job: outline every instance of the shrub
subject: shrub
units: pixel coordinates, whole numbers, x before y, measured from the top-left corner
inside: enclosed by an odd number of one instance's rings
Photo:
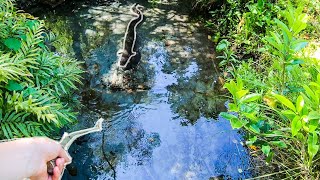
[[[304,8],[301,4],[297,8],[293,8],[289,2],[286,9],[281,15],[287,22],[278,19],[274,19],[272,28],[265,37],[265,52],[269,58],[267,64],[260,64],[260,69],[265,69],[261,72],[246,72],[255,70],[252,62],[242,63],[235,72],[236,80],[232,80],[224,85],[231,93],[233,101],[229,103],[229,113],[224,112],[220,115],[230,121],[232,127],[237,129],[241,128],[246,130],[247,139],[246,144],[256,149],[264,155],[266,162],[277,167],[278,171],[258,177],[259,178],[278,175],[277,178],[286,176],[285,177],[293,179],[318,179],[320,175],[319,170],[320,170],[319,163],[320,158],[319,147],[320,142],[318,137],[320,130],[319,124],[320,116],[319,101],[320,103],[320,80],[319,65],[312,63],[306,63],[307,57],[301,57],[301,51],[309,44],[306,40],[299,38],[299,34],[307,27],[307,23],[308,15],[302,12]]]
[[[9,138],[44,135],[49,135],[57,131],[58,129],[75,120],[75,114],[66,102],[65,97],[69,94],[71,90],[76,89],[75,82],[80,83],[81,74],[82,72],[80,68],[79,63],[75,60],[59,56],[58,54],[51,52],[45,44],[49,41],[48,36],[44,30],[44,22],[37,19],[29,14],[20,12],[15,9],[12,0],[0,0],[0,128],[0,139]]]

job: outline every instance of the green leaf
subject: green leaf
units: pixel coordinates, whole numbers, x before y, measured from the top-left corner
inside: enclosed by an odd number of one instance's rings
[[[299,132],[302,127],[302,123],[300,118],[301,117],[297,116],[292,120],[291,124],[291,128],[292,136],[294,137]]]
[[[42,42],[37,45],[43,49],[46,49],[46,47],[44,43]]]
[[[234,96],[232,97],[236,97],[237,87],[234,81],[232,79],[229,83],[225,83],[224,88],[227,88],[229,92]]]
[[[296,115],[292,110],[284,110],[280,112],[289,119],[293,119]]]
[[[4,43],[8,48],[13,50],[16,51],[20,49],[21,47],[21,41],[15,38],[9,38],[5,40]]]
[[[270,163],[274,155],[274,152],[270,152],[266,159],[266,162],[269,163]]]
[[[36,21],[34,20],[28,20],[26,23],[26,24],[31,30],[33,27],[36,23]]]
[[[319,124],[319,119],[311,119],[310,121],[309,119],[309,124],[308,129],[309,127],[309,132],[311,133],[315,132],[315,131],[317,128]]]
[[[236,92],[236,97],[239,99],[246,95],[249,91],[250,90],[241,90]]]
[[[274,20],[279,27],[280,27],[283,32],[284,39],[289,38],[286,40],[287,42],[291,41],[292,37],[292,34],[289,29],[287,25],[286,25],[281,21],[275,18]]]
[[[299,114],[304,106],[304,100],[302,96],[300,95],[299,95],[296,102],[296,109]]]
[[[4,135],[7,139],[10,139],[8,132],[3,123],[1,126],[2,131]]]
[[[258,134],[260,133],[260,130],[258,126],[254,124],[250,126],[249,129],[255,133]]]
[[[23,89],[23,86],[17,82],[12,80],[9,80],[7,86],[6,84],[6,89],[8,89],[10,91],[18,91]]]
[[[255,101],[259,99],[261,99],[262,95],[261,97],[261,94],[255,93],[251,94],[249,94],[241,98],[240,101],[241,103],[245,103]]]
[[[273,93],[273,96],[280,102],[284,105],[289,108],[293,111],[296,112],[296,109],[292,102],[284,96],[276,94]]]
[[[309,89],[311,88],[306,85],[304,85],[303,88],[305,89],[305,93],[314,101],[316,101],[318,99],[315,94],[311,89]],[[319,103],[319,100],[318,101]]]
[[[236,116],[229,113],[223,112],[219,114],[221,115],[220,116],[230,121],[231,125],[233,129],[238,129],[242,127],[243,127],[243,125],[247,122],[240,122],[242,121],[237,118],[239,117],[236,117]]]
[[[309,134],[308,139],[308,153],[311,161],[313,158],[317,153],[319,149],[319,145],[317,145],[318,141],[318,137],[316,133],[317,132],[313,132],[315,133]]]
[[[229,111],[234,112],[238,112],[239,110],[238,106],[236,104],[232,103],[228,103]]]
[[[220,115],[222,117],[225,119],[229,120],[229,121],[234,118],[237,118],[237,116],[231,114],[226,112],[221,112]]]
[[[216,49],[219,53],[220,52],[228,48],[229,44],[229,42],[225,39],[224,39],[220,41],[216,47]]]
[[[272,141],[270,142],[273,146],[274,145],[280,148],[287,148],[287,145],[282,141]]]
[[[295,53],[296,52],[299,51],[304,48],[308,45],[308,41],[300,39],[296,40],[292,42],[291,43],[291,47]]]
[[[290,65],[293,65],[304,64],[304,61],[300,59],[295,59],[291,61],[290,60]]]
[[[249,141],[246,141],[246,144],[249,145],[253,145],[257,140],[257,136],[253,136],[255,137],[249,138]]]
[[[264,153],[267,157],[269,154],[271,149],[269,145],[262,145],[262,149],[263,155]]]

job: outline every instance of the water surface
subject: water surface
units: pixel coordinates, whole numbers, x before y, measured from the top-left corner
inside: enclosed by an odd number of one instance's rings
[[[70,48],[76,58],[85,61],[86,75],[85,86],[81,89],[80,98],[83,105],[79,117],[79,124],[71,129],[77,129],[92,126],[99,117],[104,117],[106,121],[103,132],[88,135],[78,140],[70,149],[70,153],[73,158],[73,162],[64,175],[63,179],[132,179],[136,180],[205,179],[216,177],[227,179],[240,179],[250,177],[250,158],[246,150],[241,144],[241,135],[230,127],[229,122],[217,116],[219,112],[225,109],[225,101],[216,90],[215,83],[216,76],[214,48],[199,24],[191,21],[187,12],[178,5],[166,3],[155,6],[141,2],[144,7],[145,21],[139,29],[139,47],[142,55],[140,64],[133,72],[129,73],[132,80],[127,89],[120,91],[112,91],[105,84],[103,80],[117,59],[116,52],[121,47],[126,25],[132,16],[129,11],[132,2],[116,2],[100,1],[96,3],[88,3],[82,2],[74,6],[71,14],[57,8],[55,14],[49,11],[46,17],[48,21],[58,19],[70,40]]]

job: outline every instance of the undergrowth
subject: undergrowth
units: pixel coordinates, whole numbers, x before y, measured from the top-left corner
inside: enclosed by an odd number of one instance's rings
[[[50,51],[46,44],[50,43],[54,35],[44,31],[44,22],[37,19],[29,14],[16,10],[12,0],[1,0],[0,3],[0,139],[5,139],[43,135],[49,136],[57,133],[60,128],[75,121],[75,113],[73,112],[69,103],[70,99],[70,94],[76,87],[75,83],[81,83],[80,79],[82,71],[79,67],[79,62],[73,59],[63,57],[56,53]]]
[[[320,179],[320,166],[319,140],[320,128],[319,124],[320,116],[320,68],[319,63],[320,57],[319,30],[320,4],[319,0],[309,1],[305,0],[299,1],[282,0],[278,1],[266,0],[254,0],[241,1],[227,0],[223,2],[198,0],[195,8],[203,9],[209,7],[207,10],[213,17],[206,21],[206,26],[212,33],[211,40],[217,44],[216,49],[219,54],[218,58],[220,61],[219,66],[225,79],[228,79],[224,86],[231,93],[231,99],[228,105],[228,112],[219,114],[230,122],[233,128],[246,130],[246,144],[251,150],[253,156],[261,157],[266,163],[256,178],[277,179],[281,178],[292,179]]]

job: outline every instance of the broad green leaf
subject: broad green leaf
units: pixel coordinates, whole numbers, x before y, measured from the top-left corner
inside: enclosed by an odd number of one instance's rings
[[[250,90],[241,90],[236,92],[236,97],[239,99],[246,95],[249,91]]]
[[[236,79],[237,83],[237,86],[238,90],[242,90],[243,88],[243,81],[239,75]]]
[[[237,129],[241,128],[246,124],[248,123],[245,121],[243,121],[237,118],[234,118],[230,120],[231,124],[231,125],[233,129]]]
[[[292,30],[293,28],[294,36],[295,36],[299,33],[304,29],[308,26],[307,25],[308,15],[304,13],[303,13],[299,15],[297,15],[299,16],[294,19],[296,20],[295,23],[293,25]]]
[[[262,145],[262,149],[263,155],[264,153],[267,157],[268,156],[271,150],[270,146],[268,145]]]
[[[319,113],[316,111],[311,111],[310,113],[309,111],[308,118],[309,119],[318,119],[319,121],[320,117],[320,113]]]
[[[251,94],[249,94],[241,98],[240,101],[242,103],[250,102],[255,101],[259,99],[261,99],[261,94],[255,93]]]
[[[302,127],[302,123],[300,118],[301,117],[297,116],[292,120],[291,124],[291,128],[292,136],[294,137],[299,132]]]
[[[6,89],[8,89],[10,91],[18,91],[23,89],[23,86],[17,82],[13,80],[9,80],[7,86],[6,84]]]
[[[280,141],[272,141],[270,142],[273,146],[274,145],[280,148],[285,148],[288,146],[284,143],[286,142]]]
[[[309,119],[309,124],[308,128],[310,133],[316,132],[315,131],[319,125],[319,119],[311,119],[310,121]]]
[[[275,18],[274,20],[276,24],[280,27],[284,34],[283,35],[288,38],[287,41],[287,42],[291,41],[292,37],[292,34],[289,29],[287,25],[286,25],[281,21]]]
[[[293,111],[296,112],[296,109],[292,102],[284,96],[276,94],[273,94],[274,97],[280,102],[284,105],[289,108]]]
[[[227,112],[221,112],[220,115],[222,117],[225,119],[229,120],[229,121],[234,118],[238,118],[238,117]]]
[[[258,126],[254,124],[250,126],[249,129],[255,133],[258,134],[260,133],[260,130]]]
[[[224,88],[227,88],[229,92],[234,96],[232,97],[236,97],[237,87],[234,81],[232,79],[229,83],[225,83]]]
[[[278,131],[276,130],[274,131],[273,131],[263,134],[267,137],[282,137],[283,136],[283,132],[282,131]]]
[[[314,92],[306,85],[303,86],[303,87],[305,90],[306,95],[308,95],[311,99],[312,101],[316,101],[317,105],[319,102],[319,100]]]
[[[237,129],[241,128],[244,124],[238,119],[239,118],[229,113],[223,112],[219,114],[221,115],[220,116],[230,121],[230,123],[233,129]]]
[[[257,112],[249,113],[242,112],[245,117],[255,122],[259,121],[258,120],[258,116],[257,118],[256,113]]]
[[[8,48],[13,50],[16,51],[20,49],[21,47],[21,41],[19,39],[13,38],[9,38],[5,40],[4,43]]]
[[[300,39],[298,39],[292,42],[291,43],[291,50],[292,48],[294,52],[297,52],[304,48],[308,45],[308,41]]]
[[[296,109],[299,114],[304,106],[304,100],[302,96],[300,95],[299,95],[296,102]]]
[[[313,134],[309,134],[308,139],[308,153],[311,161],[313,158],[317,153],[319,149],[319,145],[317,144],[318,142],[318,137],[316,133],[316,132],[311,133]]]
[[[224,39],[220,41],[216,47],[216,49],[219,53],[220,52],[228,48],[229,46],[229,42],[225,39]]]
[[[288,64],[293,65],[304,64],[304,61],[300,59],[295,59],[293,60]]]
[[[317,88],[320,89],[320,84],[314,82],[310,82],[310,84],[308,85],[313,86]]]
[[[289,119],[293,119],[296,115],[292,110],[284,110],[280,112]]]
[[[239,110],[238,106],[236,104],[232,103],[228,103],[229,111],[234,112],[238,112]]]

